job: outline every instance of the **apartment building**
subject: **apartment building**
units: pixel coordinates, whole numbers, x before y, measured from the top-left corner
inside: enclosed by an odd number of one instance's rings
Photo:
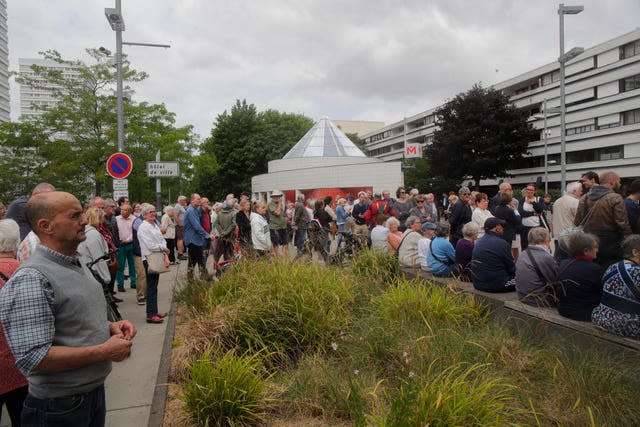
[[[38,108],[51,108],[57,104],[58,99],[54,94],[54,86],[44,87],[32,87],[25,84],[20,84],[20,115],[22,120],[36,117],[42,115],[43,111]],[[67,77],[75,77],[79,75],[76,69],[65,64],[61,64],[51,60],[28,58],[19,58],[19,71],[21,75],[28,76],[35,76],[35,72],[30,68],[34,65],[59,70]]]
[[[7,5],[6,0],[0,0],[0,123],[10,121],[10,106],[9,83],[9,70],[8,47]]]
[[[565,71],[566,134],[566,169],[568,182],[579,179],[583,172],[591,170],[597,171],[614,170],[624,178],[634,178],[640,176],[640,28],[628,33],[587,49],[566,62]],[[534,127],[540,130],[540,139],[529,144],[529,155],[510,171],[509,181],[516,184],[525,184],[545,175],[544,155],[546,143],[548,180],[550,187],[559,187],[560,177],[560,115],[548,113],[560,106],[559,63],[553,62],[492,86],[506,93],[518,108],[526,110]],[[386,161],[403,159],[405,143],[419,143],[425,146],[432,142],[435,128],[435,111],[440,107],[435,107],[362,136],[369,155]],[[543,106],[546,100],[547,107],[547,126],[545,139]],[[485,181],[482,185],[492,185],[494,181]]]

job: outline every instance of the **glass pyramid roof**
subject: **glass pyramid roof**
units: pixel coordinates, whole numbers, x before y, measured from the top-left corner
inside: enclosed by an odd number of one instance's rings
[[[341,130],[340,130],[327,118],[323,118],[314,125],[296,144],[282,159],[313,157],[367,157]]]

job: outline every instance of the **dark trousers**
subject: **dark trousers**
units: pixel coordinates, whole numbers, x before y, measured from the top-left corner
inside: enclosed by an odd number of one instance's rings
[[[102,427],[105,425],[105,420],[106,410],[104,384],[89,392],[66,397],[45,399],[38,399],[29,394],[25,399],[21,417],[22,426],[73,426]]]
[[[21,415],[23,404],[28,392],[28,386],[23,386],[0,395],[0,418],[2,413],[2,406],[6,405],[9,416],[13,427],[20,427]]]
[[[146,311],[147,319],[158,314],[158,310],[157,301],[158,290],[159,274],[148,273],[148,264],[146,260],[144,260],[143,263],[147,281]]]
[[[165,239],[169,251],[168,258],[169,256],[169,261],[173,263],[176,261],[175,254],[176,244],[176,240],[174,239]]]
[[[192,277],[195,266],[198,265],[200,269],[200,275],[205,278],[207,274],[203,252],[203,247],[192,243],[188,245],[188,276]]]
[[[225,238],[218,238],[216,246],[214,252],[214,264],[218,262],[223,255],[225,260],[229,260],[233,258],[233,241]]]

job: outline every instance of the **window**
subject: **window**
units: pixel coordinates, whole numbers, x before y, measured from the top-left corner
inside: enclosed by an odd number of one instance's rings
[[[435,122],[435,114],[434,116],[433,114],[426,117],[425,118],[425,125],[427,125],[431,124]]]
[[[627,44],[620,47],[620,60],[625,59],[640,54],[640,39],[635,41]]]
[[[623,113],[623,124],[625,125],[629,125],[633,124],[640,123],[640,109],[634,109],[636,110],[627,111]]]
[[[622,79],[619,81],[620,85],[620,92],[624,92],[634,90],[640,88],[640,74]]]
[[[540,81],[540,85],[543,86],[559,81],[559,70],[557,71],[553,71],[553,72],[542,75]]]
[[[588,125],[586,125],[572,128],[566,129],[566,134],[567,136],[572,135],[584,133],[591,132],[595,129],[595,126],[592,124]]]
[[[617,146],[604,148],[598,150],[598,160],[602,161],[607,160],[612,160],[619,159],[623,158],[623,146]]]

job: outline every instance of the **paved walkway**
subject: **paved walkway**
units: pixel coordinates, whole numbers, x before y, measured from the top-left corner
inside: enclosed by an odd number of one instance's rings
[[[107,409],[106,427],[158,427],[162,425],[166,388],[165,384],[168,370],[175,318],[173,312],[168,316],[163,324],[147,324],[145,320],[145,306],[137,305],[135,291],[127,288],[126,292],[117,295],[125,300],[119,304],[119,309],[124,318],[133,322],[138,331],[133,344],[131,356],[123,362],[113,364],[113,369],[105,384]],[[179,265],[172,267],[172,271],[160,275],[158,302],[159,312],[170,312],[174,285],[186,275],[186,260]],[[10,426],[9,416],[4,409],[0,427]]]

